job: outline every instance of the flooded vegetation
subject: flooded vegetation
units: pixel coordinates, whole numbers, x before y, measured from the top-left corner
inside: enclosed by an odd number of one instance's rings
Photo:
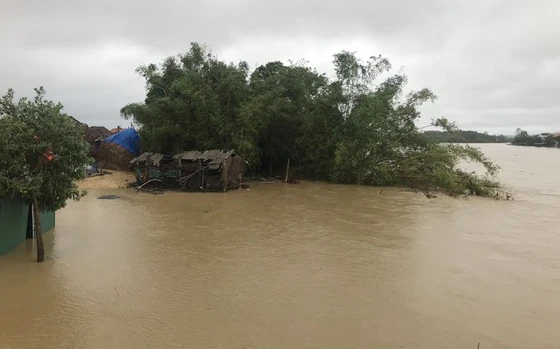
[[[482,348],[551,348],[558,345],[560,262],[558,226],[560,207],[560,168],[557,150],[495,145],[481,145],[485,153],[502,167],[500,178],[517,199],[513,201],[474,198],[454,199],[443,196],[430,200],[423,195],[400,189],[301,182],[300,186],[281,184],[254,184],[250,190],[238,190],[226,193],[171,193],[156,196],[127,189],[92,189],[80,202],[72,202],[57,214],[57,227],[45,236],[46,261],[36,265],[32,241],[0,257],[0,343],[7,348],[64,347],[97,348],[153,348],[157,347],[226,348],[373,348],[476,348],[479,341]],[[119,200],[97,200],[105,195],[118,195]]]

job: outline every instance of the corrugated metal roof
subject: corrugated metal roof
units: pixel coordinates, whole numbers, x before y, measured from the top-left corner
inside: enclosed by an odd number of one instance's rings
[[[137,157],[132,159],[130,162],[131,164],[133,163],[137,163],[143,161],[144,161],[152,155],[152,153],[146,152]]]
[[[226,151],[220,150],[206,150],[204,151],[187,151],[174,155],[172,159],[178,159],[190,161],[196,161],[200,160],[206,163],[210,169],[219,169],[224,160],[232,156],[236,152],[233,150]],[[163,154],[146,152],[131,161],[130,163],[135,164],[141,162],[145,162],[153,164],[157,164],[166,156]]]
[[[164,154],[146,152],[135,158],[130,161],[131,164],[136,164],[140,162],[145,162],[153,164],[156,164],[160,162],[165,156]]]
[[[206,161],[210,160],[210,164],[219,164],[225,159],[229,157],[236,152],[233,150],[226,151],[220,150],[206,150],[204,151],[187,151],[174,155],[174,159],[179,159],[193,161],[199,160]]]

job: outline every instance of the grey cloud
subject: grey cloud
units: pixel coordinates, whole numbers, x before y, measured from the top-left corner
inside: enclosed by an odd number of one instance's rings
[[[69,0],[44,2],[24,0],[18,4],[9,5],[5,14],[7,24],[24,35],[18,39],[31,44],[60,46],[71,45],[89,45],[117,38],[135,41],[141,40],[151,46],[162,48],[175,47],[182,42],[184,46],[195,37],[200,41],[208,41],[218,45],[246,37],[278,37],[311,35],[317,38],[347,37],[351,35],[389,36],[427,30],[436,34],[442,22],[446,21],[444,1],[423,1],[421,5],[409,0],[400,0],[389,2],[372,2],[368,0],[356,0],[348,2],[327,2],[318,0],[300,1],[292,0],[277,2],[257,0],[243,1],[163,1],[159,2],[139,1],[111,1],[81,2]]]
[[[555,95],[560,83],[560,32],[557,28],[556,15],[560,6],[553,0],[524,1],[482,0],[463,2],[436,0],[417,1],[413,0],[380,1],[350,0],[343,2],[311,0],[275,2],[259,0],[193,1],[115,1],[25,0],[11,2],[3,1],[0,17],[0,40],[3,50],[0,60],[0,91],[14,86],[19,93],[26,93],[36,86],[44,84],[50,97],[62,101],[68,111],[90,124],[127,124],[117,115],[121,106],[143,98],[143,82],[134,74],[134,68],[141,64],[159,61],[166,56],[184,52],[192,41],[205,43],[223,58],[229,60],[246,60],[252,65],[265,63],[270,60],[307,58],[322,71],[330,72],[331,54],[342,49],[356,50],[364,55],[383,54],[390,58],[396,68],[404,65],[412,88],[431,87],[440,97],[436,104],[425,107],[424,123],[433,117],[446,116],[457,121],[461,127],[481,130],[490,129],[511,133],[517,128],[560,130],[560,103]]]

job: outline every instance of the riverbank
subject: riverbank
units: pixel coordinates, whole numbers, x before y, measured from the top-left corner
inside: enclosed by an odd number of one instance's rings
[[[116,171],[110,170],[106,174],[99,176],[89,177],[83,180],[78,183],[78,187],[81,189],[115,189],[124,188],[128,187],[130,183],[134,182],[135,178],[133,173],[121,171]]]
[[[547,148],[560,148],[560,143],[552,145],[548,145],[544,143],[527,144],[509,143],[507,144],[510,145],[522,147],[528,147]]]

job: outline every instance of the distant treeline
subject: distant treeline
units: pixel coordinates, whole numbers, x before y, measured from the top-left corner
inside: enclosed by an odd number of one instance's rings
[[[434,142],[443,143],[507,143],[513,141],[513,137],[510,137],[502,135],[491,135],[486,132],[482,133],[476,131],[466,130],[458,130],[456,131],[425,131],[424,135]]]
[[[534,135],[530,135],[526,130],[517,129],[512,144],[516,145],[525,146],[550,147],[560,147],[560,133],[543,133]]]

